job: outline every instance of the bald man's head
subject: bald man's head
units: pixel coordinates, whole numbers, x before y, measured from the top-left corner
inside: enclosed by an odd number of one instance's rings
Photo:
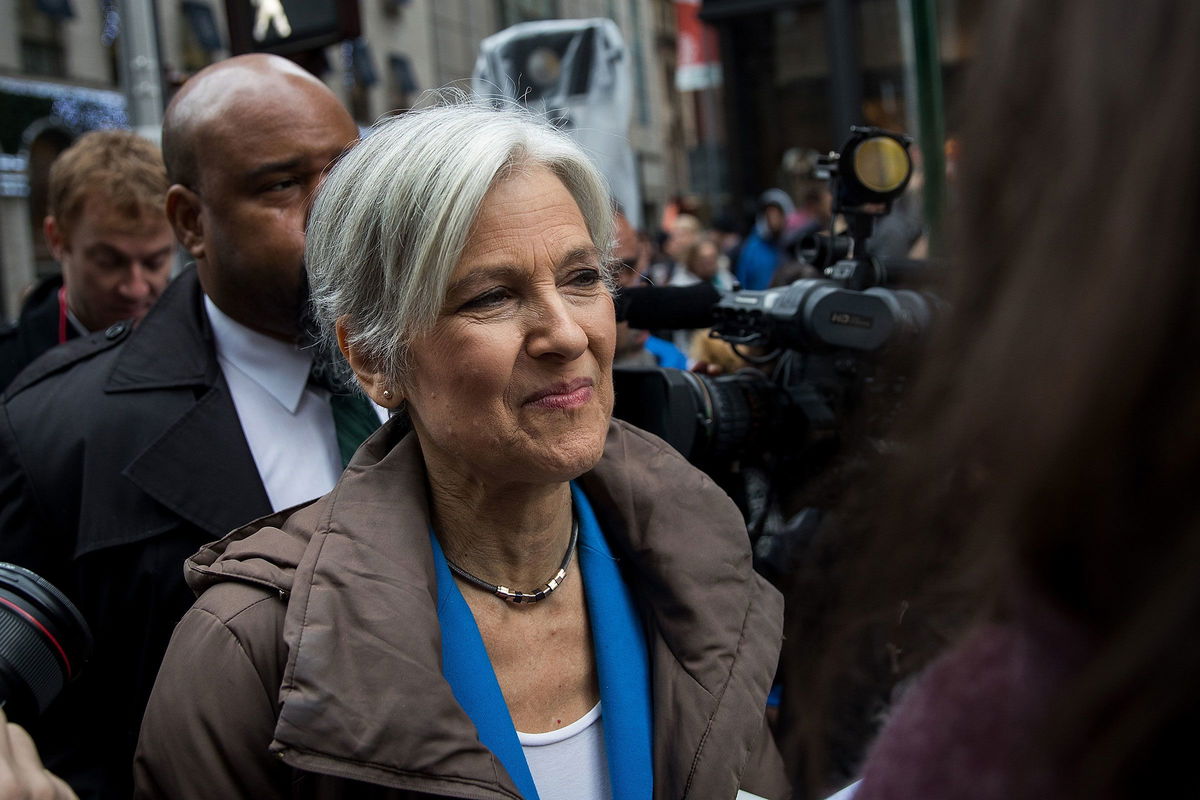
[[[358,128],[342,104],[321,81],[285,59],[266,55],[247,55],[223,61],[204,70],[187,82],[170,104],[164,121],[163,152],[172,184],[167,195],[167,212],[177,237],[194,259],[204,292],[225,314],[257,331],[285,340],[294,340],[303,299],[302,283],[305,218],[326,170],[358,137]]]
[[[198,150],[206,145],[204,133],[207,125],[229,115],[237,116],[239,107],[254,103],[261,94],[298,89],[333,95],[319,79],[293,62],[279,56],[267,54],[247,54],[217,62],[196,73],[177,92],[165,112],[162,133],[162,148],[169,181],[195,188],[200,182]]]

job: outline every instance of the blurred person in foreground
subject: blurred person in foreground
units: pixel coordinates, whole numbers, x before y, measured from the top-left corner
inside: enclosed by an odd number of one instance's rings
[[[886,643],[902,674],[937,656],[899,701],[865,761],[856,800],[891,798],[1123,798],[1200,796],[1193,746],[1200,718],[1200,508],[1194,494],[1200,455],[1200,281],[1200,148],[1200,5],[1188,0],[1155,0],[1133,6],[1116,0],[1018,1],[994,5],[981,24],[960,173],[961,208],[955,272],[946,293],[952,312],[933,341],[898,454],[883,480],[870,484],[875,536],[848,542],[857,557],[830,630],[866,625],[866,635],[831,637],[837,646],[810,695],[819,698],[862,660],[865,643]],[[821,732],[816,708],[809,704],[810,733],[808,755]],[[792,631],[796,647],[814,644]]]
[[[357,138],[357,128],[338,100],[318,79],[281,57],[258,55],[222,60],[187,81],[164,115],[163,146],[171,182],[166,211],[180,242],[196,262],[178,276],[134,332],[126,324],[55,349],[16,379],[0,412],[0,559],[32,569],[62,589],[82,611],[95,636],[94,658],[79,681],[70,685],[32,732],[49,767],[85,797],[129,798],[131,767],[142,712],[172,630],[194,599],[183,580],[183,562],[196,548],[263,514],[318,497],[332,487],[343,466],[341,428],[329,392],[309,384],[314,351],[302,348],[304,219],[324,169]]]
[[[310,797],[638,798],[696,796],[733,798],[741,788],[774,799],[789,792],[764,716],[781,634],[782,599],[753,569],[744,522],[726,495],[661,440],[611,418],[615,320],[611,288],[613,215],[603,180],[575,143],[529,113],[452,103],[383,122],[330,173],[313,206],[306,256],[313,296],[325,328],[343,349],[365,393],[399,415],[364,444],[334,490],[314,504],[249,525],[194,556],[186,571],[200,598],[175,632],[147,710],[135,769],[140,796],[149,798]]]
[[[62,272],[39,281],[26,298],[17,321],[0,330],[0,390],[9,385],[18,372],[51,347],[126,320],[139,321],[156,301],[170,279],[175,239],[165,213],[165,197],[168,186],[162,155],[155,145],[130,131],[106,130],[87,133],[61,154],[51,166],[48,190],[48,212],[42,226],[47,244]]]

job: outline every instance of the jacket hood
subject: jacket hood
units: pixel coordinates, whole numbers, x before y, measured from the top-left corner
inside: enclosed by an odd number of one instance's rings
[[[767,206],[772,205],[778,206],[783,212],[786,217],[794,212],[794,204],[791,198],[784,190],[777,188],[772,188],[763,192],[760,196],[758,202],[758,213],[760,217]]]
[[[755,228],[759,236],[768,239],[783,235],[787,228],[787,220],[794,212],[794,204],[791,198],[784,190],[777,188],[771,188],[761,194],[758,201]],[[784,229],[777,234],[772,234],[768,227],[765,212],[766,208],[772,205],[779,207],[783,213],[784,221]]]
[[[297,515],[313,504],[316,500],[265,516],[235,530],[222,539],[203,547],[186,562],[185,581],[197,596],[211,586],[226,580],[235,580],[263,586],[283,594],[290,592],[294,575],[308,543],[308,536],[291,529],[285,529],[285,524],[292,516]],[[261,531],[265,532],[263,536],[254,536]]]
[[[288,600],[283,628],[287,654],[273,749],[294,767],[422,790],[422,776],[438,775],[472,791],[461,796],[519,796],[500,763],[469,731],[475,730],[441,674],[436,575],[431,551],[425,473],[418,443],[399,419],[385,424],[359,449],[332,493],[310,504],[283,511],[238,529],[187,562],[187,581],[196,593],[225,580],[265,586]],[[763,708],[774,671],[781,637],[782,599],[753,569],[744,523],[735,505],[711,480],[658,438],[614,419],[600,463],[578,480],[648,622],[654,668],[652,679],[655,727],[656,796],[687,796],[690,786],[701,796],[733,796],[738,788],[732,762],[744,764],[761,732],[761,718],[743,712]]]

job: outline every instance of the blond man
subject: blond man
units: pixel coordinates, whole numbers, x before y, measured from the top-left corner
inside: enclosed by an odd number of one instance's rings
[[[129,131],[107,130],[85,134],[56,160],[50,170],[48,212],[42,227],[49,249],[61,267],[61,273],[42,280],[29,292],[17,322],[0,331],[0,388],[6,387],[20,370],[52,347],[92,331],[103,330],[123,320],[140,321],[164,289],[172,271],[174,236],[165,213],[165,196],[168,185],[161,152],[155,145]]]

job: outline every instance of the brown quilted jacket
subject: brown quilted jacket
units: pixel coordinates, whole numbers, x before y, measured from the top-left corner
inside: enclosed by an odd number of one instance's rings
[[[435,574],[429,540],[424,469],[416,439],[388,425],[364,444],[333,492],[309,505],[256,522],[205,548],[187,563],[186,578],[200,598],[176,629],[145,716],[135,766],[136,796],[144,798],[398,798],[449,797],[512,800],[520,795],[499,761],[483,745],[441,674]],[[753,571],[744,525],[735,506],[722,491],[657,438],[614,420],[601,464],[579,479],[647,623],[652,668],[655,798],[733,798],[740,788],[772,799],[789,795],[782,765],[764,721],[765,701],[775,669],[782,627],[782,598]]]

